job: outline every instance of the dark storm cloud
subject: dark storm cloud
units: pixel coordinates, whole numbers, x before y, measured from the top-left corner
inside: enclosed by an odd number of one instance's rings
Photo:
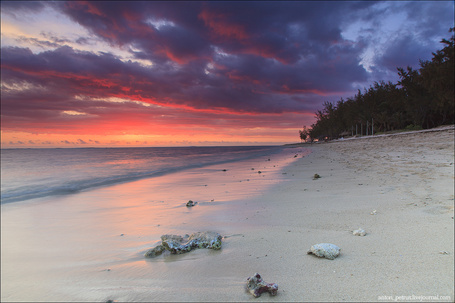
[[[242,2],[238,1],[184,2],[69,1],[65,2],[10,2],[2,3],[2,10],[17,16],[25,12],[51,6],[65,14],[85,28],[98,39],[104,40],[112,46],[129,50],[133,58],[153,61],[153,66],[149,67],[119,58],[110,53],[77,51],[69,46],[62,46],[70,40],[47,33],[41,33],[42,39],[21,37],[25,42],[54,49],[35,54],[28,48],[2,47],[2,82],[7,85],[2,90],[2,114],[18,117],[33,117],[61,119],[88,119],[93,116],[111,113],[116,113],[121,108],[132,111],[146,109],[136,104],[106,102],[101,99],[113,97],[134,100],[162,106],[181,107],[202,110],[214,109],[240,113],[285,113],[314,112],[326,100],[335,101],[341,97],[355,93],[355,83],[365,83],[373,77],[395,72],[397,66],[416,65],[420,56],[431,56],[433,44],[425,42],[447,32],[448,28],[441,33],[442,23],[436,22],[441,14],[447,19],[447,6],[430,3],[401,3],[362,1],[338,1]],[[368,72],[361,64],[362,56],[370,44],[379,41],[374,39],[375,27],[385,15],[398,12],[416,24],[422,20],[425,28],[416,27],[402,30],[392,37],[382,52],[373,58],[372,72]],[[343,28],[352,23],[363,21],[371,22],[359,39],[352,41],[342,37]],[[62,117],[62,111],[74,111],[89,114],[81,117]],[[94,42],[93,38],[80,37],[76,43],[86,45]],[[82,102],[80,96],[97,98],[98,101]],[[27,90],[16,90],[14,86],[26,86]],[[155,106],[147,111],[160,111]]]
[[[340,21],[350,15],[351,6],[358,7],[357,3],[341,2],[289,2],[285,4],[278,2],[178,2],[174,3],[156,2],[94,2],[75,2],[61,3],[60,8],[74,20],[111,44],[120,45],[131,44],[142,49],[140,54],[148,54],[150,60],[159,60],[165,56],[170,60],[181,62],[213,54],[213,46],[217,46],[227,52],[235,54],[253,54],[264,57],[273,58],[284,63],[294,63],[306,55],[318,52],[334,43],[342,42],[340,26]]]
[[[25,91],[10,91],[7,86],[4,91],[5,101],[3,105],[6,112],[12,107],[21,107],[28,100],[26,108],[35,109],[34,105],[51,110],[80,109],[81,105],[72,97],[79,94],[95,97],[101,96],[131,98],[162,105],[173,104],[187,105],[196,108],[230,108],[235,111],[270,112],[292,111],[303,109],[303,105],[289,99],[278,98],[271,93],[281,91],[288,93],[290,89],[294,89],[291,79],[296,69],[288,66],[289,71],[263,71],[276,73],[276,79],[261,79],[259,74],[254,74],[254,66],[261,63],[266,59],[251,58],[249,66],[253,65],[250,73],[237,72],[235,66],[229,68],[231,72],[215,75],[213,79],[203,71],[204,65],[192,62],[177,70],[170,70],[166,68],[146,68],[131,62],[123,62],[109,54],[96,55],[88,52],[77,52],[66,46],[55,50],[34,54],[30,50],[21,48],[4,48],[3,55],[4,83],[8,85],[28,83],[33,84],[32,88]],[[254,78],[264,82],[252,86],[249,82],[245,82],[245,77]],[[282,88],[288,77],[292,87]],[[238,68],[243,64],[241,59]],[[255,93],[261,91],[268,94]],[[261,62],[254,63],[256,59]]]
[[[370,45],[380,44],[380,38],[386,40],[384,47],[376,51],[372,60],[374,65],[371,67],[372,71],[369,77],[369,82],[381,80],[393,80],[397,79],[397,67],[411,66],[418,69],[420,60],[430,60],[433,52],[443,47],[436,44],[443,38],[448,38],[450,35],[448,31],[450,27],[454,27],[453,2],[449,1],[440,1],[436,2],[428,1],[415,2],[409,1],[388,1],[386,2],[379,2],[365,10],[361,10],[353,13],[355,18],[367,22],[369,26],[364,25],[363,32],[360,39],[366,48]],[[394,21],[402,24],[395,32],[389,32],[381,27],[387,28],[389,24],[383,20],[392,15],[396,16]]]
[[[395,71],[397,67],[416,66],[419,62],[414,59],[418,58],[422,60],[427,59],[431,56],[431,53],[429,54],[426,48],[417,41],[415,41],[415,36],[407,35],[395,40],[390,44],[388,48],[384,50],[384,53],[375,63],[376,66],[380,66],[384,69],[394,70]]]
[[[415,24],[416,28],[408,30],[415,34],[423,45],[442,34],[446,37],[446,34],[448,30],[447,25],[447,21],[452,21],[452,28],[454,25],[454,20],[453,1],[440,1],[447,5],[436,5],[430,1],[422,1],[421,5],[415,5],[411,2],[404,2],[403,10],[406,14],[406,17]]]

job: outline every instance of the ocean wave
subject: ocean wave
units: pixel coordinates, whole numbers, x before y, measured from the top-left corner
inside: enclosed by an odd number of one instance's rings
[[[196,152],[181,155],[181,151],[176,152],[175,158],[174,162],[153,162],[153,156],[147,155],[141,156],[155,164],[144,167],[144,160],[140,165],[132,167],[128,163],[127,159],[118,159],[114,161],[108,159],[96,168],[95,165],[87,165],[86,161],[73,160],[77,165],[72,165],[64,177],[52,172],[57,171],[62,172],[58,165],[62,165],[68,162],[62,161],[54,161],[54,166],[53,171],[46,177],[34,179],[28,182],[18,182],[13,186],[2,181],[1,202],[2,204],[52,196],[73,194],[90,189],[134,181],[146,178],[151,178],[186,170],[214,165],[246,160],[255,158],[280,152],[283,149],[275,147],[259,148],[231,150],[227,153],[222,153],[223,149],[205,149],[203,153],[198,154]],[[86,167],[82,171],[81,166],[89,166],[88,171]],[[108,175],[106,172],[114,173],[114,175]],[[92,157],[99,157],[98,153]],[[16,175],[16,179],[20,177]]]

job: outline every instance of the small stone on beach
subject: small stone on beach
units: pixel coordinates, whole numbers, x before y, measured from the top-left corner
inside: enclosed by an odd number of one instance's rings
[[[341,249],[337,246],[333,244],[329,243],[319,243],[321,244],[316,244],[312,246],[311,247],[307,254],[312,254],[318,257],[324,257],[324,258],[332,260],[336,258],[340,253]]]
[[[197,202],[193,202],[192,200],[189,200],[186,204],[187,207],[191,207],[195,206]]]
[[[360,229],[355,230],[351,233],[353,233],[353,235],[358,236],[365,236],[366,234],[365,230],[361,229],[363,228],[358,228]]]
[[[267,292],[271,293],[270,294],[270,295],[275,296],[277,293],[278,289],[278,285],[275,283],[266,283],[266,282],[262,280],[261,276],[257,273],[254,274],[254,275],[248,278],[247,279],[247,288],[250,293],[255,297],[260,297],[262,293]]]

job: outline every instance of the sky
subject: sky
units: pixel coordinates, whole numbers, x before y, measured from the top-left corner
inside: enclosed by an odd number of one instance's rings
[[[299,130],[316,122],[315,113],[323,104],[354,96],[357,90],[367,88],[376,81],[398,81],[397,67],[419,67],[419,60],[430,60],[433,52],[442,49],[441,39],[450,37],[449,28],[454,26],[454,1],[182,1],[28,1],[1,1],[1,148],[38,147],[190,146],[231,145],[274,145],[299,142]]]

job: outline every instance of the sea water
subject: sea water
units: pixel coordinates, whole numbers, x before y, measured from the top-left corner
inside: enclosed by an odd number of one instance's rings
[[[97,187],[111,185],[145,178],[156,177],[188,169],[255,158],[280,152],[285,148],[281,146],[242,146],[238,147],[155,147],[133,148],[67,148],[45,149],[1,149],[1,204],[54,195],[71,194]]]

